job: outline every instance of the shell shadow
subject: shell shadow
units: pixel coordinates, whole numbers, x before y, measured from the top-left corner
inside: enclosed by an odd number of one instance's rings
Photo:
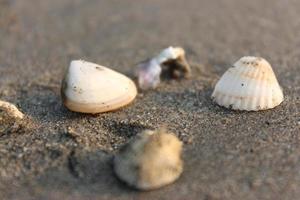
[[[102,126],[106,129],[111,133],[117,136],[121,137],[130,138],[136,135],[146,129],[152,129],[151,127],[140,124],[136,122],[132,123],[128,122],[118,121],[109,119],[109,120],[103,122]]]
[[[189,89],[179,92],[172,92],[164,91],[157,94],[155,95],[159,95],[153,98],[157,99],[160,99],[160,101],[157,101],[158,107],[167,107],[173,110],[177,110],[179,109],[189,113],[202,112],[215,114],[219,114],[221,113],[226,114],[230,114],[237,113],[237,112],[220,106],[215,103],[211,98],[211,95],[213,91],[213,88],[209,87],[205,87],[205,88],[197,91],[193,90],[187,90]]]
[[[17,94],[17,104],[22,111],[27,115],[37,120],[47,122],[51,121],[52,122],[62,121],[68,119],[81,118],[82,114],[69,111],[66,107],[63,106],[60,96],[59,87],[54,87],[34,84],[25,89],[21,89]]]
[[[54,167],[47,170],[40,176],[38,178],[39,187],[51,193],[55,192],[55,190],[62,191],[68,191],[69,195],[82,191],[86,194],[90,194],[94,196],[104,195],[114,196],[118,196],[123,193],[130,194],[136,192],[124,183],[118,180],[114,173],[113,168],[113,155],[104,152],[99,150],[92,151],[88,151],[83,149],[73,149],[65,158],[66,163],[64,168],[60,168],[58,169]]]

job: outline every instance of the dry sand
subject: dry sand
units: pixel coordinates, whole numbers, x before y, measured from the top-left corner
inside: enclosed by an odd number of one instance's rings
[[[182,200],[187,199],[273,199],[298,199],[300,194],[300,101],[299,97],[300,87],[300,0],[228,0],[224,1],[210,0],[154,0],[150,1],[128,0],[0,0],[0,98],[14,103],[28,116],[24,123],[0,134],[0,199],[64,199],[68,200],[99,199],[141,199],[145,200],[162,199]],[[80,58],[108,66],[132,77],[134,65],[170,45],[176,45],[184,47],[194,72],[192,79],[180,81],[164,81],[157,90],[140,94],[132,105],[115,112],[96,115],[85,115],[70,112],[60,104],[60,82],[70,60]],[[184,150],[185,170],[179,180],[174,184],[155,191],[145,193],[133,190],[117,180],[113,174],[110,160],[116,150],[131,137],[146,128],[156,128],[165,123],[185,143]],[[272,110],[260,112],[235,112],[219,107],[211,102],[210,97],[215,82],[230,65],[244,55],[264,56],[271,63],[285,94],[286,98],[282,105]]]

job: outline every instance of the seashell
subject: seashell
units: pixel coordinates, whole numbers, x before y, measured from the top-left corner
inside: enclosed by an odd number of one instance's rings
[[[189,65],[185,58],[185,52],[182,48],[178,47],[169,47],[163,50],[162,50],[160,54],[153,58],[147,60],[143,62],[138,65],[137,74],[139,87],[143,90],[152,89],[156,88],[159,84],[162,71],[162,67],[167,69],[165,71],[169,72],[173,78],[180,78],[182,77],[187,78],[190,76],[191,70]]]
[[[166,133],[164,129],[156,131],[146,130],[120,149],[119,153],[114,157],[114,171],[118,177],[129,185],[138,189],[145,190],[157,189],[158,188],[174,182],[179,177],[183,170],[183,162],[181,159],[182,144],[174,134]]]
[[[153,89],[155,88],[159,85],[160,81],[160,75],[162,70],[160,64],[155,60],[157,59],[152,59],[148,60],[139,64],[138,67],[139,71],[138,74],[138,82],[139,86],[142,90]]]
[[[178,47],[173,47],[171,46],[167,48],[162,50],[155,58],[156,59],[158,63],[163,63],[167,61],[168,60],[174,60],[178,58],[179,57],[184,55],[184,50],[182,48]]]
[[[156,59],[161,60],[162,66],[166,66],[167,70],[166,71],[170,74],[172,78],[189,78],[191,75],[191,70],[190,66],[187,61],[185,57],[185,52],[183,48],[178,47],[172,48],[174,47],[170,47],[161,53],[161,55],[168,55],[168,59],[163,60],[163,59],[158,58]]]
[[[61,93],[64,105],[69,109],[76,112],[89,113],[93,114],[115,110],[124,106],[132,102],[135,98],[137,94],[135,83],[124,75],[103,66],[81,60],[76,60],[71,62],[67,72],[62,83]]]
[[[228,69],[225,73],[217,83],[213,92],[212,97],[214,101],[218,104],[222,106],[236,110],[256,111],[260,110],[264,110],[273,108],[279,105],[284,99],[283,93],[274,73],[271,66],[265,59],[257,57],[249,57],[243,57],[234,64],[232,68]]]
[[[7,133],[8,132],[15,132],[19,131],[22,126],[22,124],[25,123],[21,120],[24,118],[24,114],[18,110],[18,108],[14,105],[8,102],[0,100],[0,136]]]
[[[8,102],[4,101],[1,101],[0,99],[0,110],[1,114],[3,112],[10,117],[15,119],[19,120],[24,118],[24,114],[18,110],[18,108],[14,105]]]

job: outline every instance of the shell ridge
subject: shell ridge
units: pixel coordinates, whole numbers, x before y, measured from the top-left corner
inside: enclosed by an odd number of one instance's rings
[[[253,57],[247,56],[249,57],[243,57],[234,64],[233,67],[229,68],[219,80],[217,83],[212,96],[217,104],[222,106],[231,108],[235,110],[242,110],[253,111],[269,109],[274,107],[280,104],[284,99],[283,95],[282,90],[279,85],[278,81],[270,64],[266,60],[262,58]]]

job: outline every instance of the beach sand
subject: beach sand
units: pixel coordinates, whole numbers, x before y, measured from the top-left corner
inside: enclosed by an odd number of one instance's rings
[[[299,97],[300,87],[300,0],[228,0],[224,1],[210,0],[155,0],[149,1],[127,0],[28,0],[24,1],[10,0],[0,0],[0,99],[12,102],[27,116],[22,124],[0,133],[0,199],[32,200],[37,199],[45,199],[84,200],[82,199],[137,200],[170,199],[175,200],[246,199],[298,199],[300,194],[300,101]],[[60,85],[63,75],[72,59],[83,59],[110,67],[134,79],[134,70],[137,63],[156,54],[170,45],[184,47],[193,71],[192,79],[185,80],[164,80],[156,90],[140,93],[132,104],[114,112],[95,115],[87,115],[70,112],[62,105],[60,97]],[[152,192],[141,192],[130,188],[116,178],[112,169],[112,158],[121,145],[144,129],[155,129],[164,124],[184,142],[183,158],[185,162],[183,175],[173,184]],[[237,112],[220,107],[212,102],[210,98],[214,85],[218,79],[236,60],[245,55],[262,56],[271,63],[285,94],[285,101],[278,107],[272,110],[257,112]]]

